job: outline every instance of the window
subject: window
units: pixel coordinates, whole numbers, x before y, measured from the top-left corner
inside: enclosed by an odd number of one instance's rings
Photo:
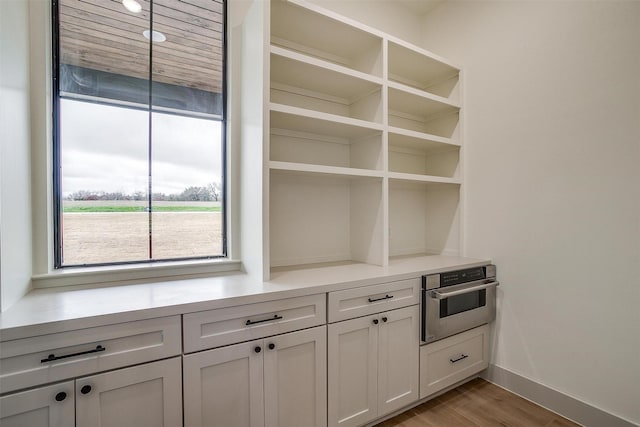
[[[222,257],[226,255],[225,198],[225,0],[53,0],[54,55],[54,157],[55,267],[63,267]]]

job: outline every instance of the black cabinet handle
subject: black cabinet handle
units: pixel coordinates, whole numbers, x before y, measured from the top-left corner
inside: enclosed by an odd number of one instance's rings
[[[283,319],[283,317],[276,314],[273,317],[261,320],[254,321],[250,320],[246,320],[245,324],[248,326],[261,323],[277,320]]]
[[[380,322],[379,321],[378,319],[373,319],[373,324],[376,325]]]
[[[67,393],[65,392],[60,392],[55,395],[55,399],[57,402],[61,402],[65,400],[67,396]]]
[[[261,352],[261,348],[260,346],[256,346],[254,349],[255,353],[259,353]]]
[[[371,303],[379,301],[387,300],[388,299],[392,299],[393,297],[393,295],[388,295],[388,294],[383,297],[379,298],[368,298],[368,301]]]
[[[271,350],[275,349],[275,345],[274,343],[270,343],[268,346],[269,349]]]
[[[382,321],[386,323],[388,320],[388,318],[386,317],[382,317]]]
[[[92,389],[93,388],[89,385],[86,385],[82,387],[81,390],[80,390],[83,395],[86,395],[90,393]]]
[[[75,353],[66,355],[58,356],[53,355],[55,354],[50,354],[47,358],[43,359],[41,359],[41,363],[45,363],[57,360],[73,357],[88,354],[94,353],[101,352],[106,350],[106,348],[101,345],[97,345],[95,349]]]
[[[450,359],[451,364],[452,363],[455,363],[460,361],[469,357],[468,355],[461,354],[461,356],[455,359]]]

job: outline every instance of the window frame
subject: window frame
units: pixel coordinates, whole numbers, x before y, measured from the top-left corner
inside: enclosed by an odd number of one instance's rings
[[[63,212],[61,163],[60,112],[60,100],[64,98],[60,94],[60,37],[59,4],[60,0],[50,0],[50,18],[51,56],[50,60],[51,72],[50,78],[51,86],[51,156],[49,161],[52,168],[51,173],[52,239],[52,270],[79,269],[92,269],[106,267],[131,267],[149,265],[164,265],[170,267],[188,265],[192,263],[197,266],[204,261],[223,261],[229,259],[229,198],[228,192],[229,162],[228,113],[230,109],[228,103],[228,78],[229,74],[228,53],[228,43],[229,33],[228,24],[229,0],[223,0],[222,23],[223,27],[222,48],[222,114],[220,119],[221,127],[221,202],[222,254],[218,255],[125,261],[64,265],[63,260],[63,228],[62,224]],[[168,113],[163,108],[155,109],[150,104],[145,110],[151,115],[155,113]],[[175,112],[168,112],[172,114],[179,114]]]

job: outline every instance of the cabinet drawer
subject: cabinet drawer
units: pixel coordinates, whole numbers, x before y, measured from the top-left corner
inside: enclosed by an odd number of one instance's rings
[[[342,291],[330,292],[328,299],[329,308],[328,312],[329,322],[331,323],[357,317],[368,315],[412,305],[419,304],[420,278],[411,279],[375,285],[360,287]]]
[[[184,352],[188,353],[231,344],[325,324],[326,320],[326,294],[313,295],[238,306],[188,314],[184,314]]]
[[[479,327],[421,347],[420,352],[420,398],[426,397],[467,378],[487,368],[489,357],[489,325],[484,325]]]
[[[180,316],[166,317],[84,329],[3,342],[0,358],[0,391],[1,393],[65,379],[173,356],[181,353]]]

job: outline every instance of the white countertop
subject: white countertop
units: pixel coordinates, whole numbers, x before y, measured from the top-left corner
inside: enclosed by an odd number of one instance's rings
[[[212,309],[320,293],[398,280],[455,269],[487,265],[491,260],[446,256],[426,256],[394,259],[387,267],[359,264],[338,265],[272,272],[270,282],[261,282],[241,273],[205,278],[159,281],[148,283],[81,289],[71,287],[33,290],[8,310],[0,314],[0,341],[4,341],[71,330]]]

